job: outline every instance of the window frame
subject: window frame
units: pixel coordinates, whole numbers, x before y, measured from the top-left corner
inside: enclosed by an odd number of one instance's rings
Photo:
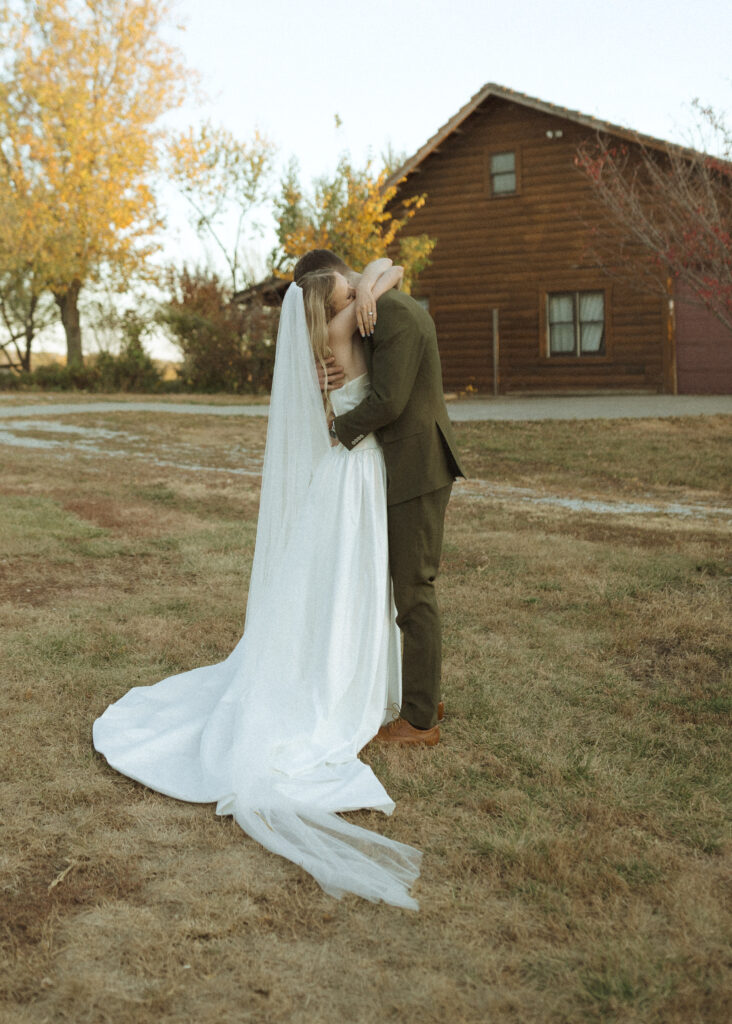
[[[485,151],[484,176],[484,185],[490,199],[500,200],[517,196],[521,194],[521,188],[522,176],[521,172],[522,164],[520,146],[515,145],[506,147],[494,148]],[[492,157],[512,153],[514,157],[515,189],[509,192],[493,192]]]
[[[553,283],[549,286],[542,288],[540,295],[540,359],[542,363],[553,365],[596,365],[612,361],[613,338],[611,313],[612,289],[608,284],[589,283],[578,286],[576,280],[571,282],[565,281]],[[575,347],[579,342],[578,300],[580,295],[585,293],[602,293],[604,306],[604,353],[598,354],[577,352],[561,354],[551,355],[550,340],[549,302],[551,296],[562,294],[571,294],[574,300],[573,319],[575,330]]]

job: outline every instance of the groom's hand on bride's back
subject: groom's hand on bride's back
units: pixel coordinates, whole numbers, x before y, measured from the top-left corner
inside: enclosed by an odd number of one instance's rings
[[[336,363],[335,357],[331,356],[325,360],[327,372],[327,392],[339,389],[343,386],[345,375],[343,367]],[[317,368],[319,383],[321,392],[325,392],[326,388],[326,374],[322,366],[318,363]]]

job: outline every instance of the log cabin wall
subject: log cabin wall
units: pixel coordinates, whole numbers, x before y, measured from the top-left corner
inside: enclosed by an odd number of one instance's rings
[[[493,391],[492,309],[499,309],[499,392],[569,392],[624,389],[654,391],[669,389],[668,372],[664,381],[664,349],[667,345],[668,302],[655,290],[645,292],[603,272],[588,251],[588,230],[597,224],[605,236],[614,231],[583,173],[573,165],[577,146],[592,134],[586,126],[491,95],[421,163],[400,187],[399,198],[425,192],[428,201],[403,230],[405,235],[426,233],[438,240],[430,265],[420,276],[414,295],[427,301],[437,327],[446,390],[462,390],[469,386],[481,392]],[[601,292],[604,296],[605,352],[599,355],[548,355],[547,293]],[[492,194],[491,155],[515,153],[516,193]]]

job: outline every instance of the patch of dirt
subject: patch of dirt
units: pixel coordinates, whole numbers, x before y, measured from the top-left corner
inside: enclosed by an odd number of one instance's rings
[[[39,557],[19,557],[9,560],[0,560],[0,603],[8,603],[18,606],[45,607],[58,602],[59,596],[64,596],[84,594],[95,596],[99,591],[132,593],[138,588],[142,565],[150,564],[152,556],[148,553],[117,555],[111,568],[108,562],[80,556],[72,563],[55,565]]]
[[[122,499],[94,496],[88,496],[68,499],[67,492],[55,492],[54,496],[65,510],[72,513],[81,520],[131,539],[136,539],[160,535],[179,525],[180,513],[179,509],[169,509],[143,502],[133,503],[126,497]]]
[[[129,520],[130,516],[129,510],[122,507],[118,501],[104,497],[83,497],[62,502],[62,507],[84,521],[92,523],[103,528],[117,529],[125,526]]]
[[[63,574],[54,575],[53,570],[46,564],[39,565],[35,560],[17,559],[11,562],[0,562],[0,603],[5,602],[21,606],[42,607],[54,602],[57,596],[62,593],[67,593],[74,589],[73,582],[68,571]]]
[[[592,542],[620,544],[652,549],[657,548],[668,549],[669,544],[687,544],[690,530],[682,528],[675,522],[669,522],[668,527],[660,527],[653,525],[633,525],[627,522],[615,523],[605,521],[589,520],[582,521],[577,516],[569,519],[565,516],[545,519],[545,528],[553,533],[574,537]],[[693,528],[694,542],[719,542],[720,534],[707,530],[701,530],[695,522]]]
[[[94,862],[86,857],[73,858],[65,857],[58,852],[48,853],[44,851],[32,854],[24,866],[21,876],[13,885],[6,885],[0,905],[0,948],[17,955],[23,948],[33,947],[42,941],[47,924],[53,917],[74,912],[110,899],[129,899],[137,894],[145,881],[134,869],[129,859],[118,861],[110,858]]]
[[[635,637],[632,642],[619,645],[614,661],[622,665],[629,676],[650,694],[655,704],[676,720],[694,724],[727,720],[730,709],[730,698],[725,678],[730,661],[730,647],[719,638],[679,636]]]

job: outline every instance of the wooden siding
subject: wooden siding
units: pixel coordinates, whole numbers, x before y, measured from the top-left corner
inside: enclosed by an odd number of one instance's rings
[[[589,136],[584,126],[491,96],[409,176],[400,195],[427,192],[427,202],[405,229],[406,234],[426,233],[438,239],[431,264],[422,274],[414,294],[426,297],[437,327],[446,390],[460,390],[470,385],[481,391],[492,391],[492,309],[499,309],[500,356],[499,371],[500,391],[559,391],[609,389],[663,390],[667,303],[657,292],[641,292],[597,267],[586,250],[590,226],[598,225],[606,236],[614,232],[583,174],[572,163],[578,145]],[[607,355],[571,359],[546,356],[544,312],[547,291],[601,290],[606,292]],[[490,154],[516,151],[519,177],[517,194],[490,195]],[[547,138],[546,131],[562,131],[562,138]]]
[[[676,348],[678,393],[697,394],[732,394],[732,333],[684,286],[677,288],[676,301]]]

